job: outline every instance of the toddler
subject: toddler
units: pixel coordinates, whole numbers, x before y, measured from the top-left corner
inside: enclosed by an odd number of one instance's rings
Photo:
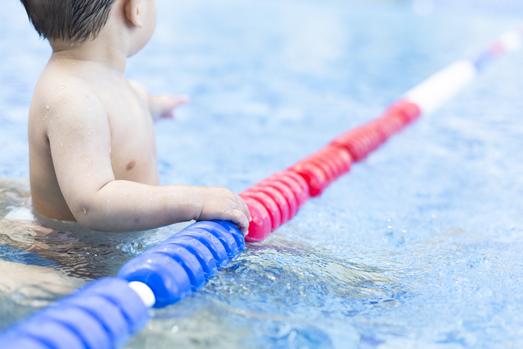
[[[143,87],[125,78],[126,60],[144,47],[153,35],[156,19],[155,0],[21,0],[37,32],[49,41],[53,52],[36,86],[29,115],[30,181],[33,208],[35,213],[48,219],[76,222],[89,229],[101,231],[122,231],[145,230],[183,221],[220,219],[233,221],[246,233],[249,223],[249,212],[243,201],[228,189],[179,185],[159,186],[153,118],[170,113],[178,105],[184,102],[183,98],[151,96]]]

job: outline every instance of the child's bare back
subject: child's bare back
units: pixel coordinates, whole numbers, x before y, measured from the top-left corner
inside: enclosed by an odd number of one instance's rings
[[[107,231],[141,230],[196,219],[221,219],[234,221],[246,232],[250,215],[242,200],[227,189],[176,185],[172,186],[160,186],[156,165],[156,149],[152,116],[168,113],[183,101],[168,97],[152,97],[138,84],[127,81],[125,77],[125,63],[127,58],[140,50],[150,39],[155,27],[155,0],[76,0],[65,2],[58,0],[24,0],[24,4],[33,23],[40,34],[49,39],[54,52],[37,84],[31,107],[29,125],[31,190],[34,210],[39,214],[52,219],[74,221],[91,229]],[[87,1],[91,5],[82,7],[89,13],[74,15],[81,17],[67,20],[55,17],[71,15],[70,7]],[[83,27],[75,28],[73,23],[83,23]],[[41,6],[42,2],[50,6]]]
[[[100,189],[115,179],[132,181],[155,186],[159,184],[156,169],[156,155],[152,117],[145,101],[124,78],[122,73],[109,69],[94,62],[77,61],[55,55],[46,68],[37,85],[31,109],[29,127],[31,163],[31,189],[34,207],[39,213],[52,218],[63,220],[74,220],[76,214],[88,214],[89,205],[78,203],[79,207],[74,207],[75,197],[81,195],[80,191]],[[66,201],[68,191],[72,191],[69,199],[72,204],[70,209]],[[62,177],[60,184],[56,177]],[[71,209],[84,212],[71,212]],[[61,188],[66,192],[63,196]]]

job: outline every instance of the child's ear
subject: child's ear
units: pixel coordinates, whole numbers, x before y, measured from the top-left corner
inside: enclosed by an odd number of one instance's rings
[[[134,26],[139,27],[143,27],[143,13],[142,15],[143,8],[142,4],[143,0],[126,0],[124,7],[125,16],[129,23]]]

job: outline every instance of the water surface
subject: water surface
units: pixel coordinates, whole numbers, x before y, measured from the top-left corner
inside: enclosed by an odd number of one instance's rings
[[[514,348],[523,346],[523,256],[523,218],[521,203],[523,196],[523,123],[521,52],[499,62],[441,110],[424,119],[392,141],[302,210],[298,217],[265,242],[254,246],[200,292],[178,305],[159,311],[145,331],[128,346],[132,348],[186,347],[245,348]],[[179,112],[175,122],[159,122],[157,132],[162,182],[223,185],[239,191],[321,147],[334,136],[373,117],[410,87],[456,58],[472,56],[498,34],[517,25],[523,9],[517,2],[504,1],[495,6],[486,1],[439,2],[427,13],[402,1],[262,1],[216,0],[173,1],[159,0],[160,14],[158,32],[146,50],[129,63],[129,77],[140,80],[154,92],[189,93],[193,103]],[[0,49],[3,55],[0,71],[0,176],[27,182],[26,114],[34,82],[48,55],[47,44],[37,40],[17,1],[6,3],[0,17]],[[111,274],[128,258],[180,228],[170,227],[154,232],[116,235],[55,233],[37,239],[48,247],[44,257],[58,273],[85,280]],[[6,326],[57,295],[45,292],[37,298],[1,293],[0,325]],[[2,215],[24,203],[24,193],[10,205],[2,196]],[[3,251],[2,259],[9,260],[15,252]]]

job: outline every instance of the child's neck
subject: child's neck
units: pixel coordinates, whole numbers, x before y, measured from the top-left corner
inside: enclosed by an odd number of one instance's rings
[[[57,60],[64,59],[80,61],[87,61],[101,66],[122,74],[125,72],[127,56],[127,52],[119,45],[115,45],[110,41],[97,38],[97,39],[79,43],[75,43],[56,40],[51,43],[53,51],[52,58]]]

